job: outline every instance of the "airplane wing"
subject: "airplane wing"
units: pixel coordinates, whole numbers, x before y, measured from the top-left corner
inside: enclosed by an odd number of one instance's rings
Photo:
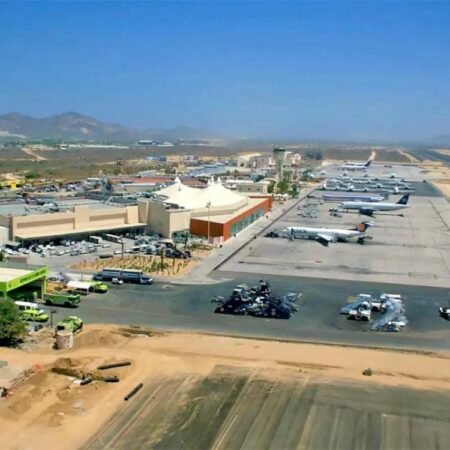
[[[328,245],[333,239],[333,237],[328,234],[324,233],[318,233],[316,237],[316,241],[320,243],[323,246],[328,247]]]
[[[373,217],[373,210],[369,208],[360,208],[359,211],[360,214],[365,215],[371,217]]]

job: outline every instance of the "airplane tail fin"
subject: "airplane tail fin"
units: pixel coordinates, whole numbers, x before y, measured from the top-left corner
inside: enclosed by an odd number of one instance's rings
[[[355,231],[364,232],[370,227],[374,225],[374,222],[364,221],[359,224],[353,229]]]
[[[399,201],[398,200],[397,204],[402,205],[407,205],[409,198],[410,194],[408,193],[404,195],[403,195]]]
[[[376,151],[372,151],[370,155],[368,160],[367,161],[364,166],[366,167],[366,168],[370,166],[375,159],[376,155]]]

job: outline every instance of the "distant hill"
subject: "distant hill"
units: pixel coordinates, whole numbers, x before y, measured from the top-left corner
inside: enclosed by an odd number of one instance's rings
[[[213,133],[203,130],[180,126],[170,129],[150,128],[146,130],[141,130],[114,123],[103,122],[91,117],[75,112],[68,112],[43,118],[37,118],[17,113],[11,113],[0,116],[0,134],[7,135],[19,135],[35,139],[94,140],[134,141],[140,139],[167,140],[192,139],[212,139],[216,137]]]

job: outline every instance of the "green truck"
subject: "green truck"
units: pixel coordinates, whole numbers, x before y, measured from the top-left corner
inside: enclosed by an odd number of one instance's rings
[[[70,331],[74,333],[81,330],[83,327],[83,323],[82,319],[77,316],[68,316],[61,321],[57,323],[56,327],[56,331]]]
[[[80,294],[76,294],[62,293],[55,292],[53,293],[48,293],[44,295],[44,300],[46,305],[53,306],[73,307],[77,307],[80,303],[81,299]]]
[[[97,293],[106,293],[108,290],[108,285],[100,281],[96,281],[92,282],[93,291]]]

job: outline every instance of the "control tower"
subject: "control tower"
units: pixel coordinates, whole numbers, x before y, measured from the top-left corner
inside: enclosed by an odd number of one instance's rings
[[[283,167],[285,156],[285,149],[280,147],[275,147],[273,150],[273,157],[275,161],[276,169],[276,176],[278,181],[284,180],[283,179]]]

